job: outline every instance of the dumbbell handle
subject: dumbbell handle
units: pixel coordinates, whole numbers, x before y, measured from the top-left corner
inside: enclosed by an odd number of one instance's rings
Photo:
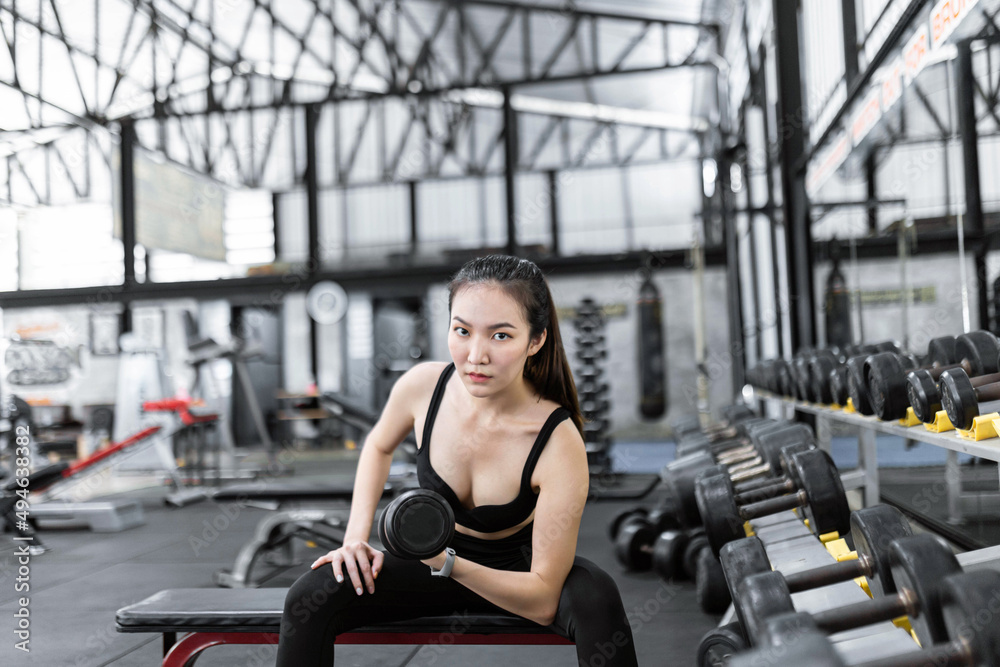
[[[775,514],[781,511],[789,510],[802,507],[808,504],[808,497],[804,489],[796,493],[769,499],[746,505],[739,508],[739,512],[740,518],[746,521],[763,516],[767,516]]]
[[[738,505],[745,505],[769,499],[779,495],[790,493],[796,490],[796,484],[791,479],[785,478],[780,478],[772,481],[772,484],[736,494],[734,499]]]
[[[763,477],[752,479],[747,475],[742,478],[747,481],[739,481],[734,478],[734,492],[739,493],[755,490],[759,488],[771,486],[778,480],[783,479],[783,477],[776,478],[772,476]],[[766,468],[762,468],[761,473],[773,472],[768,464]],[[759,477],[759,474],[752,476]]]
[[[734,490],[748,490],[743,488],[744,484],[749,484],[748,480],[752,480],[763,475],[771,475],[773,471],[769,463],[761,463],[760,464],[734,472],[730,472],[731,481],[734,483]],[[759,488],[759,486],[767,486],[773,482],[773,477],[766,477],[768,478],[755,480],[757,482],[766,482],[766,484],[756,484],[751,488]]]
[[[1000,382],[1000,373],[990,374],[970,377],[970,382],[973,387],[976,388],[989,384]]]
[[[863,601],[853,604],[819,612],[812,615],[817,627],[826,634],[832,634],[905,616],[912,616],[919,613],[919,606],[915,594],[907,589],[902,589],[895,595]]]
[[[732,477],[746,471],[755,470],[758,466],[763,465],[762,459],[758,456],[754,457],[754,458],[734,465],[728,466],[727,473],[732,480]]]
[[[975,391],[978,402],[985,402],[989,401],[1000,400],[1000,382],[989,384],[978,387]]]
[[[756,448],[752,445],[747,445],[735,448],[717,456],[716,459],[718,463],[723,464],[747,459],[757,455]]]
[[[862,555],[856,559],[846,560],[816,568],[790,573],[783,576],[790,592],[794,593],[830,585],[853,579],[860,576],[869,576],[873,574],[872,561],[868,556]]]
[[[875,661],[861,663],[856,667],[922,667],[926,665],[932,665],[936,667],[967,667],[973,664],[968,647],[959,640],[946,643],[933,645],[929,647],[889,657],[882,657]]]
[[[973,373],[971,365],[967,359],[963,359],[961,362],[947,365],[934,365],[927,369],[934,381],[937,381],[945,371],[952,370],[959,368],[963,369],[970,377]]]

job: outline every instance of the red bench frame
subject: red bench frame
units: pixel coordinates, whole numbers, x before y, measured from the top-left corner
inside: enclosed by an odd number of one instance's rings
[[[504,632],[487,633],[451,632],[436,633],[430,632],[367,632],[346,632],[336,638],[335,644],[340,645],[555,645],[575,645],[572,641],[555,634]],[[161,667],[186,667],[205,650],[214,646],[225,645],[277,645],[279,634],[275,632],[192,632],[173,644],[173,633],[164,633],[164,657]],[[444,636],[450,637],[452,641],[441,641]]]

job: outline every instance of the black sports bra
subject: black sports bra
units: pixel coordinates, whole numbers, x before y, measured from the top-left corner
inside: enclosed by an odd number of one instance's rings
[[[417,453],[417,476],[420,487],[435,491],[443,496],[453,508],[457,523],[472,530],[485,533],[497,532],[517,526],[531,515],[537,503],[537,494],[532,490],[530,480],[536,464],[552,432],[558,424],[570,417],[570,412],[561,406],[552,412],[539,432],[526,461],[522,474],[519,493],[515,499],[508,503],[500,505],[484,505],[468,509],[463,506],[450,486],[431,467],[429,449],[433,426],[448,380],[456,368],[452,362],[443,371],[438,381],[426,416],[420,448]]]

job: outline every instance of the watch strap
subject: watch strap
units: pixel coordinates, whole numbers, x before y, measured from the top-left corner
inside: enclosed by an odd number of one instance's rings
[[[453,569],[456,557],[456,553],[454,549],[450,547],[445,548],[446,560],[443,566],[440,570],[435,570],[431,567],[431,575],[441,577],[450,577]]]

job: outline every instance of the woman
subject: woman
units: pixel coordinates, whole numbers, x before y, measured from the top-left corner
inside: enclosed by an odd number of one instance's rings
[[[507,256],[490,256],[468,262],[449,285],[449,351],[454,363],[424,363],[410,370],[396,382],[380,419],[369,434],[359,460],[351,508],[343,546],[319,558],[286,594],[277,661],[278,667],[332,665],[334,636],[356,627],[395,620],[460,613],[496,613],[501,609],[538,623],[575,642],[580,665],[636,666],[632,635],[616,585],[609,575],[575,553],[579,526],[588,491],[589,476],[578,399],[562,343],[550,291],[539,268],[530,261]],[[411,430],[419,435],[417,467],[420,486],[440,492],[456,511],[456,533],[450,549],[422,562],[402,560],[369,546],[368,538],[395,448]]]

